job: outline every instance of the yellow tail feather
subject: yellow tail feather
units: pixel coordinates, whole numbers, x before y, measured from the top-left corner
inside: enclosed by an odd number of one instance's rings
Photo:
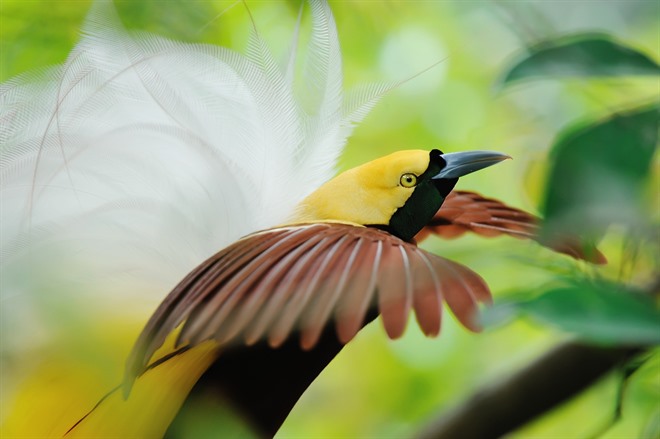
[[[128,398],[124,400],[120,386],[105,397],[97,406],[66,433],[65,438],[115,437],[120,438],[139,438],[162,437],[193,386],[215,359],[217,355],[217,344],[205,343],[171,358],[155,367],[149,369],[137,379]]]
[[[166,361],[154,364],[134,382],[129,397],[125,400],[117,379],[117,373],[121,364],[103,365],[113,372],[106,371],[98,362],[86,361],[59,353],[53,355],[29,373],[27,378],[15,388],[10,397],[3,395],[0,438],[147,438],[162,437],[195,383],[218,356],[218,346],[213,342],[207,342],[172,357]],[[155,358],[162,358],[165,350],[173,350],[168,342]],[[111,382],[117,385],[113,390]]]

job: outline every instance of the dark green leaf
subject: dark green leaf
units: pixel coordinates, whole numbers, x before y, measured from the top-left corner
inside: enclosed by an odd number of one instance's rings
[[[520,315],[525,315],[538,322],[546,324],[576,335],[583,339],[595,342],[620,345],[649,345],[660,344],[660,311],[649,298],[623,290],[614,285],[604,284],[583,284],[553,289],[533,299],[510,302],[495,306],[485,311],[482,321],[488,323],[501,321],[501,316],[509,317],[515,311]]]
[[[659,105],[636,108],[628,113],[616,114],[608,119],[575,129],[570,129],[559,135],[552,149],[551,158],[552,162],[542,210],[546,219],[543,235],[549,239],[558,235],[579,234],[598,239],[608,225],[616,223],[638,226],[643,210],[642,196],[651,166],[651,161],[658,142]]]
[[[520,304],[522,310],[531,317],[537,320],[557,327],[565,331],[575,333],[583,338],[595,341],[622,344],[660,344],[660,313],[651,301],[627,292],[614,290],[603,286],[585,285],[552,290],[532,300]]]
[[[654,61],[642,53],[614,41],[605,35],[582,34],[561,37],[543,42],[531,48],[530,52],[516,62],[508,71],[501,82],[505,85],[519,80],[546,77],[606,77],[636,75],[660,75],[660,66]]]

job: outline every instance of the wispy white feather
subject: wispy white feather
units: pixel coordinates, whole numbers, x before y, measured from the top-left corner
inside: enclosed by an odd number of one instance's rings
[[[144,33],[130,34],[122,28],[111,4],[97,1],[84,23],[82,38],[62,66],[12,79],[0,87],[0,145],[2,280],[2,330],[42,340],[36,328],[57,325],[57,319],[44,319],[53,300],[78,304],[90,315],[140,308],[150,311],[191,268],[242,235],[285,222],[298,202],[334,174],[337,159],[355,122],[364,117],[385,88],[362,89],[348,105],[344,102],[341,55],[335,23],[326,2],[312,0],[312,31],[304,74],[295,76],[298,28],[293,31],[294,39],[288,64],[281,68],[256,30],[252,34],[245,54],[212,45],[186,44]]]

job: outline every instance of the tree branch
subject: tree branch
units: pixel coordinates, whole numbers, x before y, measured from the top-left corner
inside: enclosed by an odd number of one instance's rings
[[[431,423],[418,435],[418,439],[471,438],[499,437],[514,430],[579,393],[629,358],[642,351],[634,348],[602,348],[572,342],[559,345],[543,355],[534,362],[507,379],[479,391],[461,405],[445,413]]]

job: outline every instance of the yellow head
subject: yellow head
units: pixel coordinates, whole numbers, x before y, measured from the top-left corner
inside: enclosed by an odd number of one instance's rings
[[[444,154],[440,151],[409,150],[397,152],[346,171],[323,185],[300,203],[294,219],[297,222],[338,221],[385,228],[402,239],[409,240],[432,218],[456,183],[458,177],[498,162],[509,157],[504,154],[480,151],[449,154]]]

